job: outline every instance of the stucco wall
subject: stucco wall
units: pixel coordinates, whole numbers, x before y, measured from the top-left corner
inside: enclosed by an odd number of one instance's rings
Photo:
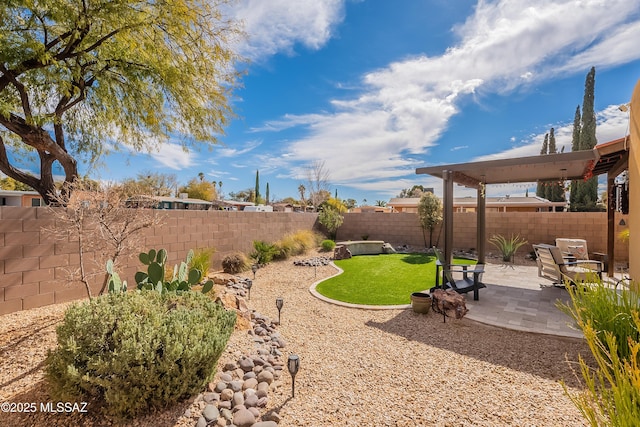
[[[640,280],[640,241],[637,237],[640,233],[640,126],[640,79],[635,88],[631,99],[630,114],[630,144],[629,167],[629,213],[630,219],[629,223],[630,239],[629,247],[630,255],[630,268],[629,272],[632,278],[636,281]]]

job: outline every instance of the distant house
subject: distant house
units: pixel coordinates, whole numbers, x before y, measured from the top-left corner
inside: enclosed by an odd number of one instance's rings
[[[214,208],[219,210],[238,211],[242,211],[248,206],[255,206],[255,203],[251,202],[238,201],[232,200],[217,200],[213,202]]]
[[[213,208],[213,203],[205,200],[189,198],[182,194],[181,197],[155,196],[140,195],[131,197],[126,202],[127,207],[153,206],[157,209],[176,209],[199,210],[209,210]]]
[[[502,197],[486,197],[486,211],[503,212],[552,212],[565,211],[567,204],[566,202],[550,202],[549,200],[535,196],[530,197],[506,195]],[[393,208],[394,212],[413,213],[417,213],[420,198],[392,198],[386,205]],[[453,207],[455,212],[476,212],[477,204],[477,199],[474,197],[453,198]]]
[[[0,206],[36,207],[45,206],[44,201],[38,192],[34,191],[24,191],[4,190],[0,190]]]
[[[349,210],[350,213],[368,213],[372,212],[379,213],[389,213],[393,212],[393,208],[388,206],[383,207],[381,206],[361,206],[359,207],[355,207]]]

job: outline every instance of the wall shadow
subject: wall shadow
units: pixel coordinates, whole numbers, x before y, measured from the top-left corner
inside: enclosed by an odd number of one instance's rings
[[[516,331],[490,326],[467,319],[457,320],[448,318],[445,324],[442,317],[432,311],[428,314],[418,314],[410,310],[404,310],[396,316],[385,322],[367,321],[366,326],[374,328],[434,347],[485,362],[556,381],[564,380],[569,387],[580,387],[581,376],[578,380],[576,376],[581,374],[578,363],[579,355],[588,362],[590,366],[596,366],[585,340]]]

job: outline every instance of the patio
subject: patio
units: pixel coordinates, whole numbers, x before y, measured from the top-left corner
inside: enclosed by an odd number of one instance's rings
[[[475,321],[499,327],[522,331],[568,337],[582,338],[582,332],[572,327],[572,320],[555,306],[557,299],[568,303],[569,299],[568,292],[564,289],[552,286],[550,281],[537,275],[537,266],[486,264],[483,280],[487,288],[480,290],[480,301],[475,301],[471,298],[467,298],[467,307],[470,311],[465,317]]]

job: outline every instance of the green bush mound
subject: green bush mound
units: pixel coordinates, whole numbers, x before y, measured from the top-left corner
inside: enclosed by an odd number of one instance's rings
[[[326,239],[328,240],[323,240],[321,243],[322,250],[326,252],[332,251],[335,249],[336,243],[332,240]]]
[[[46,376],[51,386],[52,398],[61,401],[89,401],[99,407],[104,405],[106,414],[126,418],[158,408],[162,408],[194,395],[201,391],[214,375],[217,362],[225,347],[235,323],[235,312],[229,312],[200,293],[191,292],[163,294],[151,291],[137,291],[124,293],[111,293],[69,308],[61,325],[57,327],[58,347],[49,353],[46,362]]]

